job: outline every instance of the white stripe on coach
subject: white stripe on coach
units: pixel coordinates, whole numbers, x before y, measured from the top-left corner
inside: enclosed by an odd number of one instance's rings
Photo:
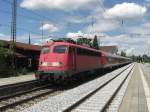
[[[147,105],[149,112],[150,112],[150,90],[146,81],[145,77],[141,68],[139,64],[139,68],[142,80],[144,88],[145,95],[146,97]]]

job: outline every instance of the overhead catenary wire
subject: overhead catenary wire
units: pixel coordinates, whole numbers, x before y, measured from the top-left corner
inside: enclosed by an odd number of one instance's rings
[[[97,0],[97,1],[102,9],[103,9],[103,12],[106,12],[106,9],[104,7],[102,2],[100,1],[102,0]]]
[[[16,27],[17,30],[20,30],[25,32],[29,32],[33,34],[38,34],[36,35],[42,36],[42,34],[34,31],[32,30],[28,30],[30,29],[20,27]],[[6,27],[10,28],[11,25],[9,24],[0,24],[0,27]]]
[[[37,17],[41,18],[42,21],[44,21],[42,19],[44,19],[52,21],[49,17],[43,15],[36,12],[36,11],[25,9],[27,8],[20,7],[20,5],[19,4],[15,5],[17,6],[17,8],[21,9],[32,14],[37,16]],[[1,0],[4,2],[11,5],[13,3],[11,1],[5,0]]]
[[[37,23],[41,23],[38,21],[42,21],[42,20],[34,17],[28,16],[26,16],[22,14],[17,14],[17,16],[21,16],[19,17],[24,18],[32,20],[37,21]],[[11,13],[11,12],[6,10],[0,9],[0,12],[3,13],[10,15]]]

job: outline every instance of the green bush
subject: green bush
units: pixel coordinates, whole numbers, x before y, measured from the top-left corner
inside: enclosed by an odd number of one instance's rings
[[[8,49],[6,47],[5,43],[1,42],[0,43],[0,77],[7,77],[16,75],[15,69],[14,71],[9,62],[10,61],[10,57],[12,57],[12,52]]]
[[[21,74],[25,75],[29,72],[28,71],[25,67],[23,68],[22,69]]]

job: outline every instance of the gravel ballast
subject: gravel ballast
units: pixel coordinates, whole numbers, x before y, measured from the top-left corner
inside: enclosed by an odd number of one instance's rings
[[[64,110],[81,99],[96,89],[100,86],[107,82],[108,81],[113,77],[114,77],[131,65],[132,64],[125,66],[116,70],[101,77],[89,82],[75,88],[67,91],[63,93],[53,97],[49,97],[48,99],[41,102],[27,109],[23,110],[23,112],[60,112]]]

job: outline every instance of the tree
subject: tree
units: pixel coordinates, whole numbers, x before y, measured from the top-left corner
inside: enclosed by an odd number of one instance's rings
[[[83,38],[78,38],[77,40],[77,44],[82,45],[87,45],[91,47],[91,40],[93,39]]]
[[[138,63],[139,62],[142,62],[142,57],[139,55],[137,58]]]
[[[98,40],[97,41],[97,36],[95,35],[92,45],[93,48],[98,49],[99,49]]]
[[[126,57],[126,53],[123,51],[121,51],[121,56]]]
[[[142,57],[142,61],[145,62],[150,62],[150,57],[147,56],[149,55],[144,54]]]
[[[8,56],[9,52],[9,51],[6,47],[5,49],[5,44],[2,42],[0,42],[0,61],[2,61],[2,59],[6,58]]]
[[[12,69],[10,65],[11,65],[10,60],[12,56],[12,54],[11,50],[10,50],[6,48],[6,44],[2,42],[0,42],[0,77],[7,77],[7,73],[8,74],[12,75]]]

